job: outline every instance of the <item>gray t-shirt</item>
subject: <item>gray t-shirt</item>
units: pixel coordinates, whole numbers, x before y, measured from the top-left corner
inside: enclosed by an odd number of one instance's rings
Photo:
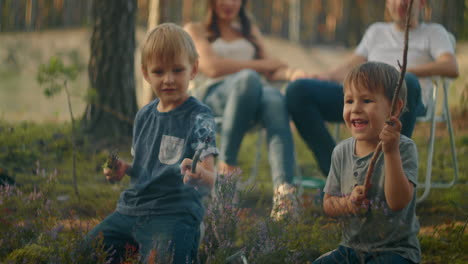
[[[376,163],[371,182],[372,186],[369,193],[371,203],[370,210],[363,216],[351,216],[342,218],[342,245],[357,250],[368,252],[376,252],[387,251],[396,253],[416,263],[420,262],[421,253],[418,239],[419,225],[415,212],[416,190],[411,201],[403,210],[393,211],[387,206],[384,190],[384,181],[385,177],[383,152],[381,153]],[[338,144],[333,151],[331,167],[324,190],[328,195],[339,196],[350,195],[355,185],[363,185],[368,166],[373,153],[363,157],[355,156],[355,138],[349,138]],[[401,134],[400,141],[400,152],[403,170],[409,181],[416,185],[417,181],[418,163],[416,144],[410,139]]]
[[[180,163],[185,158],[192,158],[197,148],[207,141],[208,146],[202,153],[201,158],[211,154],[217,155],[215,140],[215,123],[210,109],[193,97],[189,97],[184,103],[173,110],[168,112],[159,112],[156,108],[159,102],[158,98],[142,108],[137,114],[135,118],[133,133],[132,154],[134,158],[131,168],[128,173],[131,179],[129,188],[123,191],[117,205],[117,212],[128,215],[160,215],[188,213],[194,216],[197,220],[202,221],[204,210],[201,201],[203,194],[192,186],[183,183],[183,176],[180,171]]]

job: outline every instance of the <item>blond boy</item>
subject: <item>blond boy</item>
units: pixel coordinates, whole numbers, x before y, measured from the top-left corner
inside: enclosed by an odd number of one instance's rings
[[[140,260],[145,263],[153,259],[158,263],[196,263],[200,232],[199,227],[205,211],[201,201],[202,196],[213,187],[215,179],[214,166],[214,156],[216,156],[214,122],[210,109],[188,94],[188,85],[198,72],[198,55],[190,36],[181,28],[175,24],[167,23],[158,26],[150,32],[142,49],[142,74],[158,98],[143,107],[136,115],[134,124],[132,148],[133,161],[131,165],[119,159],[115,170],[104,169],[105,177],[110,180],[121,180],[127,173],[130,177],[130,187],[122,192],[116,210],[91,231],[88,236],[92,238],[102,233],[105,247],[111,249],[113,263],[119,263],[124,259],[125,249],[129,245],[139,249]],[[196,168],[195,173],[191,171],[192,158],[197,148],[204,146],[201,156],[201,161]]]

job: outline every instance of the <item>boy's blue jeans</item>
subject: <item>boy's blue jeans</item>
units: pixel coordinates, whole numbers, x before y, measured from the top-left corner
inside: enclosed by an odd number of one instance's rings
[[[293,120],[298,131],[308,146],[313,152],[316,158],[322,173],[327,177],[330,168],[332,152],[336,144],[332,136],[327,129],[325,122],[343,122],[344,93],[342,84],[336,82],[313,79],[300,79],[289,84],[286,93],[287,108]],[[401,133],[407,137],[411,137],[416,121],[416,117],[424,114],[424,107],[421,100],[421,88],[418,80],[416,76],[410,73],[406,73],[405,80],[407,87],[407,111],[401,115],[402,129]]]
[[[103,238],[104,248],[112,253],[112,261],[109,263],[119,263],[125,259],[126,255],[126,250],[130,245],[139,251],[141,263],[147,263],[149,259],[153,258],[156,263],[197,263],[197,257],[200,235],[199,222],[189,215],[159,215],[137,216],[129,216],[114,212],[106,218],[92,230],[87,236],[88,241],[95,238],[102,232]]]
[[[339,246],[336,250],[332,251],[331,254],[325,256],[318,259],[313,262],[313,264],[327,264],[350,263],[380,264],[415,264],[411,261],[397,254],[392,252],[372,252],[374,253],[359,252],[347,247]]]
[[[248,130],[259,122],[266,130],[269,156],[269,160],[274,186],[284,183],[292,183],[295,163],[293,140],[289,125],[289,118],[284,97],[278,90],[263,83],[258,73],[252,70],[242,70],[225,78],[224,80],[211,86],[207,95],[203,100],[207,105],[211,107],[215,115],[224,117],[221,130],[221,142],[219,159],[230,165],[237,165],[237,158],[243,137]]]

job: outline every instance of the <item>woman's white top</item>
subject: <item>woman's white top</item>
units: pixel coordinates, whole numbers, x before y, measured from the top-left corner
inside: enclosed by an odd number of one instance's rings
[[[231,41],[227,41],[221,38],[217,38],[214,42],[211,43],[212,48],[217,55],[224,58],[236,60],[249,60],[254,59],[255,55],[255,49],[254,45],[245,38],[241,38]],[[191,94],[200,99],[204,98],[207,92],[209,87],[214,84],[223,80],[227,75],[214,78],[210,78],[206,76],[200,71],[190,85]]]

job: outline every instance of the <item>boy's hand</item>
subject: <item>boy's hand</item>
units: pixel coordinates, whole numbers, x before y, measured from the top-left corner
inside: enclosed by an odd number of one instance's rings
[[[201,170],[202,170],[201,166],[196,166],[196,170],[195,173],[191,173],[192,163],[192,159],[186,158],[182,161],[182,162],[180,166],[181,172],[184,176],[183,180],[184,184],[190,184],[197,185],[199,180],[200,181],[202,177],[201,174]]]
[[[115,169],[111,169],[107,167],[103,168],[103,173],[108,181],[120,181],[124,176],[130,165],[125,162],[121,160],[117,160],[114,168]]]
[[[392,116],[389,121],[385,124],[383,129],[379,136],[381,141],[382,141],[382,151],[387,154],[397,152],[399,151],[400,132],[402,127],[402,125],[400,121],[397,117],[393,116]]]
[[[365,193],[365,187],[362,185],[358,185],[356,186],[355,186],[351,194],[348,199],[348,208],[350,213],[353,214],[357,215],[358,214],[362,214],[366,212],[369,206],[369,200],[366,198]]]

